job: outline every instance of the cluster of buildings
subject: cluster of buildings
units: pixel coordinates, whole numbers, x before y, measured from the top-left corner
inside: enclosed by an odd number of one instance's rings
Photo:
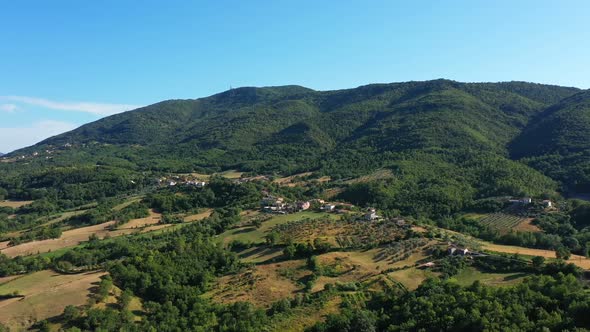
[[[294,203],[289,203],[285,202],[284,198],[280,197],[276,197],[271,195],[267,195],[262,199],[260,204],[263,211],[271,213],[284,214],[290,213],[307,210],[311,207],[311,202],[307,201],[298,201]]]
[[[525,205],[529,205],[533,203],[533,202],[532,198],[528,197],[522,197],[524,198],[516,199],[511,199],[508,201],[514,204]],[[551,200],[544,200],[540,203],[546,208],[550,208],[553,207],[553,204]]]
[[[196,179],[180,176],[173,176],[171,177],[165,177],[158,179],[158,184],[162,186],[175,186],[179,185],[192,186],[197,188],[201,188],[205,187],[207,183],[204,181]]]

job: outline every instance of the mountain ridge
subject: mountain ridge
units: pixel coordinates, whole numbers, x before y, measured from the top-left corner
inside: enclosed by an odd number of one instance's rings
[[[29,177],[24,186],[39,186],[53,170],[92,169],[99,167],[104,172],[114,171],[133,174],[210,173],[233,169],[254,174],[287,175],[310,172],[336,180],[356,178],[384,168],[390,171],[393,178],[376,183],[377,187],[350,186],[342,193],[376,191],[391,205],[383,208],[400,210],[409,215],[443,215],[458,211],[480,199],[497,196],[552,196],[563,180],[531,162],[514,160],[512,145],[547,109],[578,93],[580,89],[519,82],[489,83],[464,83],[447,80],[428,81],[365,85],[357,88],[328,91],[317,91],[299,86],[237,88],[199,99],[169,100],[101,119],[16,152],[20,156],[29,156],[1,166],[5,171],[5,181],[10,182],[12,177]],[[28,175],[41,173],[42,180]]]

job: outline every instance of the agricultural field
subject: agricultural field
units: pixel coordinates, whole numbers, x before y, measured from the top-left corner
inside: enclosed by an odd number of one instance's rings
[[[480,241],[483,249],[493,252],[505,253],[522,255],[529,256],[539,256],[547,258],[556,258],[555,251],[551,250],[537,249],[506,245],[496,244],[484,241]],[[584,269],[590,269],[590,259],[586,257],[578,255],[573,254],[567,261],[568,263],[572,263]]]
[[[280,236],[282,244],[288,241],[303,242],[312,241],[318,238],[340,248],[353,248],[374,247],[400,239],[405,235],[406,229],[397,225],[395,222],[387,221],[366,222],[364,221],[336,220],[332,218],[321,218],[313,219],[309,218],[278,225],[271,230],[277,232]]]
[[[529,217],[511,214],[500,212],[491,214],[479,220],[480,223],[491,228],[496,229],[502,232],[507,232],[517,227],[522,223],[528,221]]]
[[[77,274],[59,274],[53,271],[45,270],[16,278],[0,285],[0,294],[9,294],[16,292],[24,297],[0,300],[0,321],[15,331],[27,328],[38,321],[61,314],[67,305],[79,306],[85,304],[92,288],[96,286],[105,272],[93,272]]]
[[[261,226],[258,228],[248,225],[231,229],[219,235],[218,237],[222,243],[227,244],[232,241],[236,241],[256,243],[263,242],[265,241],[265,237],[275,226],[287,223],[293,221],[301,220],[306,218],[315,219],[323,217],[334,218],[339,218],[339,215],[324,213],[319,213],[311,211],[304,211],[285,215],[273,215],[272,218],[262,222]]]

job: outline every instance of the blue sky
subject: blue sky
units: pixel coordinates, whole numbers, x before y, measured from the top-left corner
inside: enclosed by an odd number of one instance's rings
[[[104,1],[21,0],[1,2],[0,7],[0,151],[5,152],[32,144],[42,139],[107,115],[166,99],[202,97],[235,87],[297,84],[320,90],[346,88],[372,83],[447,78],[462,81],[499,81],[520,80],[590,88],[590,44],[589,1],[501,1],[226,1]]]

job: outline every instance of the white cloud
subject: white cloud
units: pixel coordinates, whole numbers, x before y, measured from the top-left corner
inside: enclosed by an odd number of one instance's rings
[[[37,106],[50,109],[71,111],[84,112],[102,116],[106,116],[142,107],[138,105],[124,104],[110,104],[106,103],[84,102],[56,101],[42,98],[23,96],[0,96],[0,101],[8,101]]]
[[[12,127],[4,128],[0,127],[0,152],[7,153],[17,149],[32,145],[44,139],[75,129],[75,128],[79,126],[73,123],[50,120],[36,122],[28,127]]]
[[[17,105],[13,104],[0,104],[0,111],[2,111],[6,112],[11,113],[17,110],[18,109]]]

